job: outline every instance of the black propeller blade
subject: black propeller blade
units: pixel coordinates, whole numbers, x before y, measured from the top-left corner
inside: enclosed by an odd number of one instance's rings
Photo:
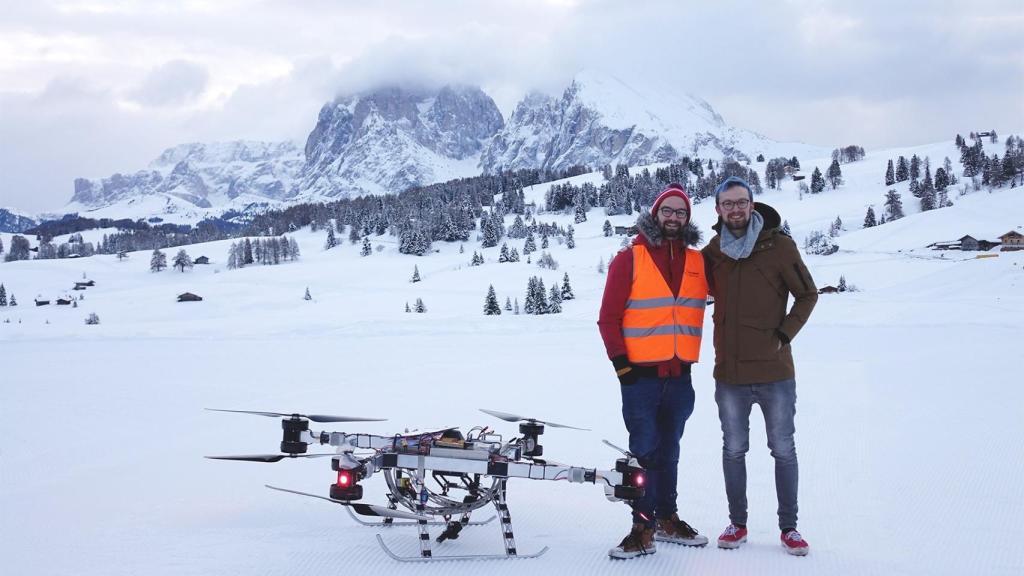
[[[278,418],[278,417],[293,418],[304,418],[312,421],[321,423],[344,422],[361,422],[384,421],[387,419],[383,419],[360,417],[336,416],[328,415],[308,415],[293,413],[291,414],[272,412],[219,409],[212,409],[208,408],[205,410],[249,414]]]
[[[208,456],[204,457],[208,459],[242,461],[250,461],[254,462],[271,463],[277,462],[285,458],[309,458],[334,456],[337,454],[331,453],[325,453],[321,454],[269,454],[247,455]]]
[[[485,409],[479,409],[483,412],[509,422],[529,422],[546,425],[555,428],[566,428],[585,431],[589,431],[589,429],[560,424],[553,422],[540,420],[503,412]]]
[[[432,519],[428,516],[420,515],[399,510],[394,510],[381,506],[355,502],[340,501],[318,495],[269,485],[264,485],[270,489],[303,496],[315,498],[341,505],[350,507],[356,513],[362,515],[411,520],[419,520],[428,521]]]

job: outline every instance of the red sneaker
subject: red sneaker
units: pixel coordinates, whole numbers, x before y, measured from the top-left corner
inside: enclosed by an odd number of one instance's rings
[[[781,534],[781,543],[788,554],[799,556],[803,556],[807,555],[809,551],[809,544],[804,540],[799,532],[795,530],[792,530]]]
[[[718,538],[718,548],[733,549],[739,548],[742,543],[746,542],[747,536],[747,529],[744,527],[739,527],[731,523]]]

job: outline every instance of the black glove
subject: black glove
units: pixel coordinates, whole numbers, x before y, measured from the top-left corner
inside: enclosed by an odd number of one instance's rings
[[[616,374],[621,385],[626,386],[635,384],[638,378],[636,371],[625,355],[621,355],[611,359],[613,365],[616,370]]]

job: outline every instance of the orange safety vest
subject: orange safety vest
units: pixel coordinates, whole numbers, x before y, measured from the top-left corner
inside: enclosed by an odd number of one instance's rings
[[[676,357],[685,362],[698,362],[708,287],[705,275],[703,257],[699,251],[687,248],[684,274],[678,297],[674,296],[670,287],[648,251],[642,244],[633,245],[633,280],[623,319],[623,334],[629,360],[633,363],[650,363],[666,361]]]

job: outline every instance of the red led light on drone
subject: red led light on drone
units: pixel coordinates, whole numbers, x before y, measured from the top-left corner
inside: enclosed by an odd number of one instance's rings
[[[340,487],[348,487],[352,485],[353,481],[352,475],[352,471],[348,470],[338,470],[337,485]]]
[[[634,480],[635,486],[639,487],[643,487],[645,482],[645,475],[640,473],[639,473],[635,475]]]

